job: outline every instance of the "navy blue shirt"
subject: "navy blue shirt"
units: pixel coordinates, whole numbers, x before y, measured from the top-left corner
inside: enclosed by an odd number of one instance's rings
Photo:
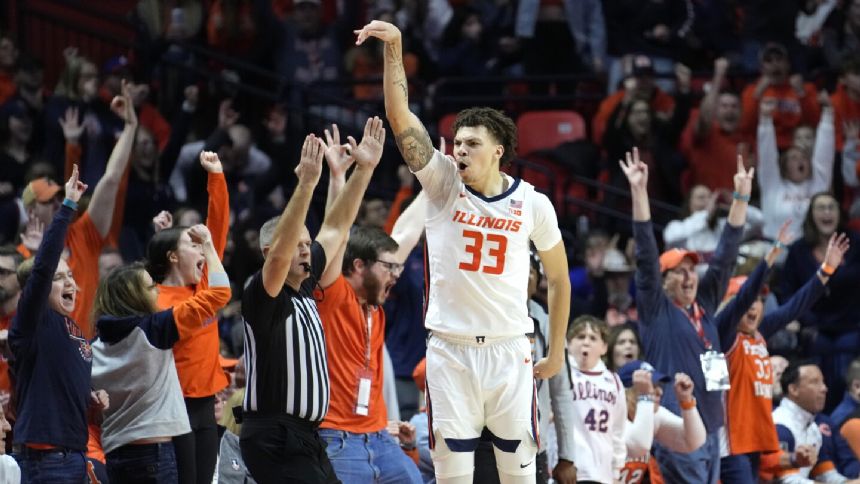
[[[35,259],[33,269],[22,292],[9,334],[9,343],[14,356],[12,365],[16,375],[17,415],[14,430],[14,444],[37,443],[85,451],[88,437],[87,422],[87,410],[90,396],[92,353],[91,346],[75,322],[50,308],[48,304],[53,278],[63,250],[66,233],[74,211],[62,205],[45,233]]]
[[[419,246],[412,251],[405,262],[404,271],[392,289],[384,305],[386,320],[386,329],[385,342],[392,360],[395,375],[399,378],[411,379],[413,370],[425,355],[427,334],[424,324],[425,267],[423,246]]]
[[[636,297],[644,358],[658,370],[670,375],[680,372],[688,374],[695,384],[694,394],[699,411],[708,433],[718,430],[723,424],[722,391],[706,391],[700,356],[708,350],[720,351],[721,346],[713,316],[724,294],[735,263],[743,228],[726,224],[706,274],[699,281],[696,301],[704,313],[701,319],[704,337],[700,337],[687,314],[664,294],[659,264],[659,255],[651,221],[633,223],[636,246],[637,269],[635,279],[637,292]],[[674,391],[666,391],[661,404],[674,413],[680,415],[680,409]]]

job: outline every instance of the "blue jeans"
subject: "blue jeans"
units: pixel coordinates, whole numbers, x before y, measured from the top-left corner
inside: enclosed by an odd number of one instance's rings
[[[20,453],[15,454],[15,458],[21,470],[22,484],[83,484],[88,482],[86,470],[86,462],[83,452],[77,451],[36,451],[29,449],[25,449]]]
[[[750,484],[756,484],[758,481],[758,474],[760,457],[760,453],[750,453],[746,454],[742,454],[726,456],[721,459],[721,467],[720,471],[721,481],[725,483]]]
[[[417,467],[411,459],[404,453],[395,439],[386,430],[365,434],[356,434],[348,432],[328,429],[320,429],[319,434],[327,445],[326,451],[339,479],[345,483],[401,484],[399,483],[419,484],[423,482]]]
[[[178,483],[178,474],[173,445],[170,441],[162,443],[137,445],[128,445],[120,447],[106,454],[106,462],[109,479],[114,483],[145,484],[173,484]]]
[[[704,444],[698,449],[691,453],[687,454],[673,452],[658,444],[654,444],[654,456],[658,461],[663,478],[666,483],[687,483],[716,484],[720,475],[720,461],[719,430],[709,433]]]

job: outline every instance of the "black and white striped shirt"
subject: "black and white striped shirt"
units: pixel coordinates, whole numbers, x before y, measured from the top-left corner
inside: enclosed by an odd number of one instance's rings
[[[247,386],[243,407],[244,411],[268,414],[286,413],[313,422],[321,422],[326,415],[329,407],[330,389],[323,328],[312,292],[315,280],[320,279],[327,258],[322,247],[314,241],[311,248],[312,276],[305,281],[298,292],[287,286],[274,298],[270,297],[263,286],[262,271],[254,275],[244,292],[242,302],[245,336],[245,357]]]

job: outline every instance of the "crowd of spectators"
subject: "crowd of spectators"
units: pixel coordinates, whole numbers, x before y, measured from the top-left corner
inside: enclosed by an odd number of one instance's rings
[[[382,111],[382,43],[355,45],[353,31],[372,18],[390,21],[403,31],[404,65],[415,107],[428,127],[455,105],[434,105],[434,93],[456,93],[512,109],[511,117],[533,108],[579,109],[587,124],[586,142],[600,154],[584,172],[595,174],[609,189],[587,192],[592,201],[630,215],[629,180],[617,162],[636,147],[649,172],[647,191],[651,199],[679,208],[653,214],[659,245],[695,251],[698,273],[705,275],[728,223],[738,157],[757,175],[737,245],[736,275],[750,275],[776,240],[787,248],[768,268],[769,291],[761,297],[764,316],[800,293],[826,259],[832,234],[846,233],[850,247],[818,297],[783,328],[768,332],[767,350],[792,362],[807,357],[821,368],[828,392],[824,409],[834,430],[857,416],[860,400],[860,301],[854,298],[860,271],[860,0],[658,0],[217,0],[141,1],[127,15],[137,35],[134,49],[120,50],[100,66],[75,45],[64,50],[62,73],[48,84],[43,62],[8,29],[0,32],[0,402],[7,418],[17,425],[14,384],[7,374],[11,352],[8,334],[24,285],[15,274],[38,250],[63,199],[62,185],[79,169],[80,180],[91,187],[79,202],[79,218],[69,221],[66,256],[79,290],[72,314],[86,341],[97,335],[92,310],[99,281],[123,263],[171,257],[181,240],[154,256],[151,241],[165,238],[166,228],[209,225],[229,280],[232,298],[218,311],[217,334],[223,366],[232,370],[244,349],[240,303],[246,282],[262,267],[259,227],[282,212],[296,185],[295,169],[305,134],[335,121],[352,133],[359,132],[333,104],[370,114]],[[572,317],[588,314],[604,319],[614,331],[609,338],[608,369],[615,371],[627,361],[654,358],[639,341],[635,245],[630,220],[558,206],[571,259]],[[423,356],[426,335],[422,323],[424,265],[421,247],[403,255],[404,266],[386,301],[386,357],[391,359],[394,421],[409,421],[422,407],[412,374]],[[417,185],[389,143],[359,210],[356,225],[391,230],[414,196]],[[176,362],[184,397],[212,397],[229,434],[233,391],[243,392],[240,376],[189,394],[179,356]],[[836,437],[834,463],[845,476],[859,477],[857,430],[846,424],[849,441]],[[272,73],[271,78],[248,73],[239,74],[204,57],[198,47]],[[237,84],[272,89],[272,78],[286,86],[278,99],[250,95]],[[324,197],[317,196],[306,223],[312,234],[324,223]],[[223,177],[199,161],[201,152],[217,152]],[[164,273],[154,282],[182,290],[189,282]],[[494,78],[488,86],[450,83],[451,78]],[[552,101],[597,93],[599,102]],[[168,338],[158,343],[180,355],[183,344]],[[187,66],[206,66],[216,77],[204,78]],[[220,189],[224,206],[213,214],[213,194]],[[511,101],[518,92],[539,101]],[[176,305],[161,301],[150,313]],[[786,242],[779,234],[788,219]],[[542,303],[539,287],[533,301]]]

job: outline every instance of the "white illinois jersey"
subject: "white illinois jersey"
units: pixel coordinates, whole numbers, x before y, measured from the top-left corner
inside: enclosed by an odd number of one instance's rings
[[[533,332],[533,323],[527,313],[527,284],[529,273],[529,240],[533,241],[539,251],[549,250],[562,240],[555,213],[548,198],[525,181],[508,177],[509,187],[503,194],[489,198],[472,190],[462,182],[456,166],[439,151],[435,151],[427,166],[415,173],[427,194],[429,202],[426,223],[430,283],[425,324],[429,330],[461,336],[515,336]]]
[[[573,357],[569,357],[571,368],[571,379],[573,398],[574,417],[572,421],[575,446],[574,453],[578,479],[610,484],[616,482],[625,463],[627,452],[624,436],[624,431],[627,424],[627,408],[624,387],[616,374],[608,370],[601,360],[589,371],[579,370]]]

